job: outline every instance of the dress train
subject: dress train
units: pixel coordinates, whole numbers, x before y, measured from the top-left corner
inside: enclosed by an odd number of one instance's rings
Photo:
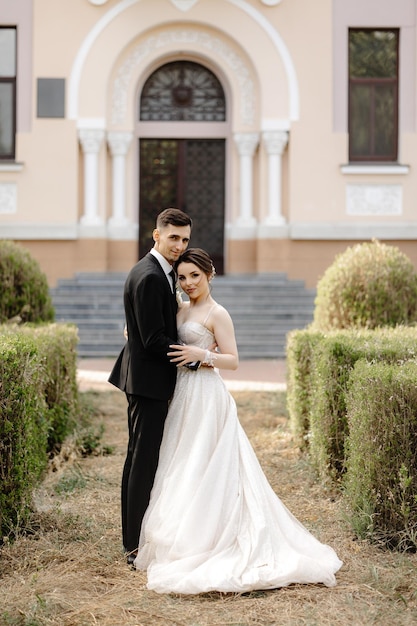
[[[330,587],[336,584],[335,574],[342,564],[332,548],[319,542],[291,513],[274,493],[265,476],[247,437],[239,422],[235,403],[217,370],[202,368],[196,371],[179,368],[176,388],[166,420],[158,467],[149,505],[143,521],[135,567],[147,571],[149,589],[162,593],[194,594],[211,591],[238,592],[282,587],[295,583],[322,583]],[[206,348],[213,342],[213,336],[207,328],[194,322],[188,322],[178,329],[182,341]]]

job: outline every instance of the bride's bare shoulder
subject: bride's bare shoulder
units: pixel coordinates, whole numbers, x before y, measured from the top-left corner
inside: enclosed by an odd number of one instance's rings
[[[212,321],[212,326],[217,326],[221,324],[225,324],[228,325],[232,324],[232,319],[227,309],[216,302],[216,306],[212,310],[210,317]]]
[[[213,309],[213,315],[220,319],[229,318],[230,318],[230,315],[227,309],[223,306],[218,303],[216,303],[214,308]]]

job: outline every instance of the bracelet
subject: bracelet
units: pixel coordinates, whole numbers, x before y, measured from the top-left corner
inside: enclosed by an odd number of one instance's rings
[[[211,367],[214,367],[214,361],[217,359],[217,355],[216,354],[211,352],[208,350],[205,351],[205,356],[203,362],[205,364]]]

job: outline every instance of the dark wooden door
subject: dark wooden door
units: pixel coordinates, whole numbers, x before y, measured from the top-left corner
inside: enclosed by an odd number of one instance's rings
[[[193,220],[193,225],[190,246],[203,248],[211,255],[217,274],[223,274],[224,267],[225,143],[225,139],[140,139],[139,245],[139,258],[145,255],[153,245],[152,234],[157,214],[164,208],[173,207],[179,208],[187,212]]]

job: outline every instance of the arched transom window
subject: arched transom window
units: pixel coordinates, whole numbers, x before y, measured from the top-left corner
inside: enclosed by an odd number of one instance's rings
[[[189,61],[175,61],[163,65],[150,75],[143,88],[140,101],[140,121],[175,121],[220,122],[226,120],[226,106],[223,88],[214,73],[200,64]]]

